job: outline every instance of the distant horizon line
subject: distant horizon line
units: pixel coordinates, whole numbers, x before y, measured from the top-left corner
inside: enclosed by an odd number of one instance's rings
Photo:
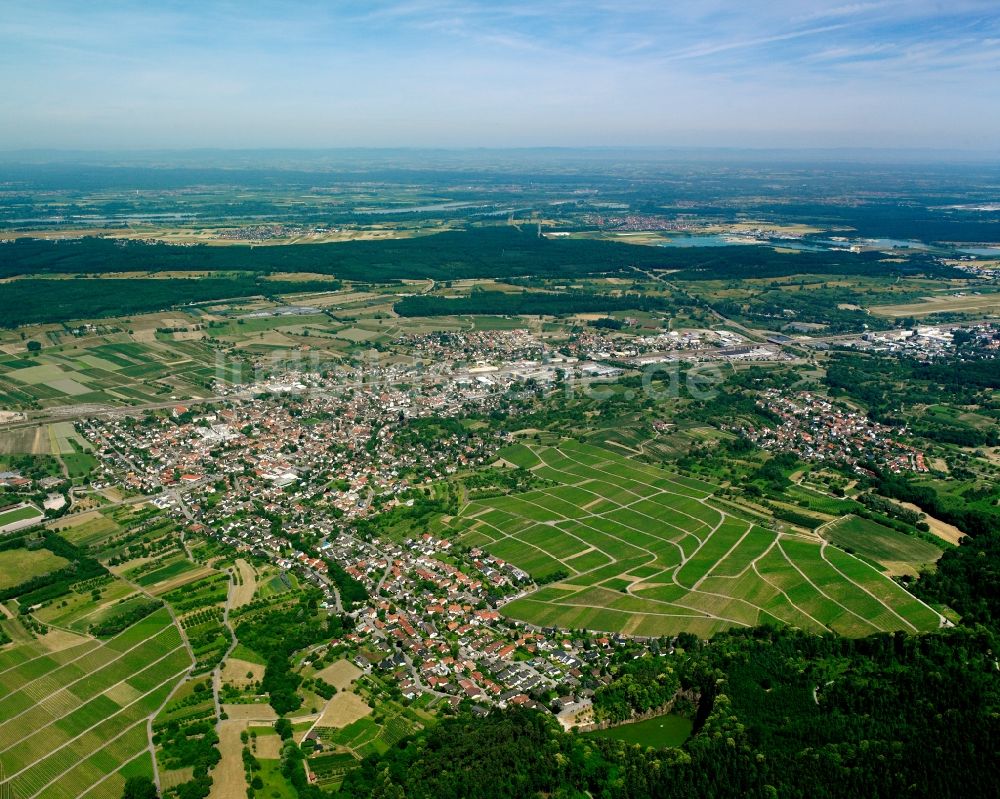
[[[871,152],[927,152],[1000,153],[1000,148],[907,146],[901,147],[851,145],[827,146],[786,145],[782,146],[720,145],[593,144],[587,145],[538,144],[534,145],[395,145],[271,146],[237,147],[212,146],[168,147],[26,147],[0,148],[0,154],[29,153],[84,153],[99,154],[106,153],[129,154],[172,152],[287,152],[400,151],[462,152],[477,151],[608,151],[612,150],[713,152],[718,151],[757,152],[837,152],[848,151]]]
[[[239,147],[59,148],[46,147],[0,149],[0,164],[7,166],[77,165],[98,167],[139,166],[164,168],[187,166],[211,166],[213,157],[218,167],[249,166],[247,159],[256,158],[262,161],[259,167],[280,168],[275,159],[299,160],[299,168],[307,161],[341,160],[349,156],[361,156],[376,159],[388,156],[406,157],[467,158],[526,156],[559,158],[590,157],[597,162],[609,157],[635,156],[659,160],[724,161],[778,161],[783,160],[904,164],[923,163],[1000,165],[1000,147],[989,149],[947,147],[809,146],[667,145],[611,145],[528,145],[494,146],[477,145],[451,146],[411,145],[407,146]],[[176,158],[177,164],[161,163]]]

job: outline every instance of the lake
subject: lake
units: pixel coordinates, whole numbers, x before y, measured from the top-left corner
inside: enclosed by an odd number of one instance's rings
[[[962,248],[957,251],[961,253],[967,254],[991,257],[1000,257],[1000,247],[974,247],[970,248]]]
[[[867,238],[852,242],[868,247],[874,247],[882,249],[904,249],[925,250],[929,249],[928,245],[918,241],[912,240],[904,240],[888,238]]]
[[[630,744],[637,744],[647,747],[659,748],[680,746],[690,736],[693,726],[691,720],[674,714],[666,714],[641,721],[601,730],[591,731],[583,734],[589,737],[614,738]]]
[[[687,235],[672,236],[669,240],[658,243],[659,247],[678,247],[682,248],[703,247],[761,246],[767,246],[808,251],[826,251],[830,246],[820,246],[814,243],[805,242],[799,239],[777,239],[759,240],[737,237],[727,234],[708,234],[698,235]]]
[[[710,247],[751,245],[756,242],[734,240],[728,236],[720,234],[706,234],[704,235],[682,235],[674,236],[666,241],[661,242],[656,246],[667,247]]]

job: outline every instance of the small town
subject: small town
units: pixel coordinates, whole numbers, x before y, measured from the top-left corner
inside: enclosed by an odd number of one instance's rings
[[[627,642],[625,637],[536,627],[504,618],[498,610],[506,602],[537,589],[530,574],[479,549],[457,546],[428,532],[398,542],[378,535],[378,516],[426,499],[436,478],[489,463],[506,439],[502,432],[468,433],[460,425],[442,430],[447,419],[515,407],[525,382],[498,368],[471,378],[455,369],[450,379],[413,391],[397,369],[379,387],[341,389],[320,375],[287,375],[249,392],[213,406],[177,406],[159,414],[86,419],[79,429],[93,443],[102,464],[92,483],[96,489],[113,487],[143,495],[177,519],[189,534],[207,535],[238,555],[262,559],[323,591],[327,608],[346,613],[354,622],[349,635],[328,645],[343,648],[359,668],[392,681],[405,699],[439,698],[456,707],[467,702],[476,713],[494,706],[521,705],[558,714],[570,727],[586,709],[595,688],[608,680],[606,668],[612,649]],[[521,332],[487,339],[437,336],[408,341],[418,349],[438,349],[438,359],[473,354],[473,360],[538,355],[534,340]],[[328,574],[333,563],[364,586],[371,600],[348,611]],[[400,422],[434,415],[434,428],[416,438]]]
[[[781,420],[776,427],[754,427],[740,428],[739,433],[764,449],[794,453],[805,460],[830,461],[846,464],[856,469],[864,469],[866,464],[879,464],[894,472],[928,472],[923,452],[899,440],[906,430],[891,428],[868,419],[863,413],[845,408],[827,399],[808,392],[788,393],[773,388],[761,393],[756,405]]]

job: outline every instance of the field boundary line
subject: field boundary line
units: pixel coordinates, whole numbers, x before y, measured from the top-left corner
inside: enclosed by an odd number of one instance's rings
[[[74,680],[61,686],[59,690],[66,690],[81,681],[90,677],[95,673],[100,671],[116,663],[134,650],[148,643],[158,637],[164,632],[174,625],[168,625],[151,638],[141,641],[128,649],[120,653],[118,657],[114,658],[96,669],[81,676]],[[34,701],[32,706],[6,719],[0,724],[0,728],[13,721],[28,712],[39,703]],[[25,687],[45,677],[50,676],[53,672],[49,672],[17,689],[17,691],[12,693],[22,692]],[[103,643],[100,648],[105,646]]]
[[[90,732],[96,727],[105,722],[116,717],[123,711],[134,705],[152,693],[190,670],[190,666],[187,668],[177,672],[164,680],[152,689],[121,708],[116,712],[97,722],[57,747],[48,751],[43,757],[37,758],[30,764],[24,767],[8,778],[10,780],[33,767],[81,738]],[[89,753],[87,757],[91,756],[124,733],[124,732],[105,742],[95,750]],[[128,727],[126,731],[130,730],[133,727],[146,723],[145,717]],[[45,787],[55,780],[50,780]]]
[[[525,503],[556,514],[561,518],[553,523],[579,521],[583,519],[599,518],[634,529],[638,532],[646,532],[609,518],[603,513],[593,513],[588,511],[582,516],[573,518],[565,516],[557,511],[539,504],[533,500],[518,497],[518,501]],[[615,509],[604,513],[612,513],[624,509],[629,509],[634,513],[649,519],[657,524],[664,525],[678,531],[682,536],[691,535],[699,541],[699,549],[702,542],[700,538],[691,531],[684,530],[670,523],[654,517],[644,512],[633,509],[630,505],[618,505]],[[508,511],[507,512],[524,519],[529,520],[525,516]],[[535,524],[548,524],[548,521],[536,521]],[[659,538],[661,536],[653,536]],[[653,535],[647,532],[646,534]]]
[[[711,490],[707,490],[699,488],[692,489],[711,496],[719,490],[720,485],[700,477],[691,477],[673,471],[669,471],[655,465],[636,460],[607,449],[601,445],[586,443],[581,446],[604,453],[610,453],[611,458],[617,458],[627,461],[638,469],[646,472],[648,477],[650,471],[657,471],[665,473],[672,483],[683,486],[682,479],[687,479],[707,485]],[[570,447],[576,443],[571,440]]]
[[[594,605],[579,603],[560,605],[546,601],[532,600],[539,604],[551,605],[552,607],[571,609],[580,608],[585,608],[619,613],[630,616],[635,616],[639,615],[657,618],[689,618],[706,619],[720,621],[729,621],[706,613],[679,614],[659,613],[647,611],[632,611],[600,605]],[[530,596],[521,598],[530,600]],[[697,610],[692,608],[684,608],[690,610]]]
[[[161,792],[159,765],[156,756],[155,744],[153,742],[153,721],[160,714],[177,692],[180,687],[185,684],[190,678],[197,662],[192,657],[192,662],[165,698],[159,707],[149,714],[145,721],[147,737],[147,747],[144,751],[148,752],[152,761],[152,769],[157,793]]]
[[[767,549],[756,558],[752,560],[748,568],[752,568],[759,578],[775,590],[794,608],[806,618],[810,619],[822,629],[832,633],[834,631],[829,627],[798,606],[788,595],[783,588],[768,579],[766,575],[759,570],[757,565],[759,560],[767,556],[778,544],[778,536],[776,535],[774,539]],[[794,626],[790,622],[786,622],[790,626]],[[782,556],[786,558],[782,552]]]
[[[702,577],[697,580],[691,590],[698,590],[702,582],[708,578],[718,565],[725,561],[735,550],[750,533],[753,527],[753,523],[749,522],[746,530],[734,544],[730,548],[727,552],[720,557]]]
[[[585,549],[569,558],[569,560],[592,551],[600,552],[600,553],[614,562],[616,559],[592,542],[584,540],[574,533],[555,525],[560,532],[584,544]],[[590,572],[577,572],[577,574],[584,574]],[[589,527],[589,525],[584,524],[583,526]]]
[[[835,571],[851,584],[855,586],[862,591],[867,594],[901,620],[915,632],[919,632],[918,628],[912,623],[906,619],[890,606],[870,592],[868,589],[854,581],[854,580],[843,572],[834,564],[825,557],[825,550],[830,544],[824,540],[820,550],[822,559]],[[942,618],[940,614],[922,602],[921,602],[939,618]],[[899,588],[910,596],[914,596],[906,591],[900,587]],[[844,552],[850,557],[855,557],[848,553]],[[920,600],[916,597],[913,598],[920,602]],[[862,563],[865,563],[856,558],[855,559]],[[881,576],[876,572],[876,576]]]
[[[83,636],[87,640],[96,642],[98,647],[104,646],[107,642],[102,642],[95,637],[85,633],[81,633],[72,629],[35,619],[41,624],[63,630],[79,636]],[[21,663],[10,667],[0,672],[0,677],[8,671],[30,662],[47,656],[52,653],[43,653]],[[133,627],[147,619],[149,615],[138,620],[121,631],[118,635],[108,641],[113,640],[119,636],[124,634]],[[59,664],[56,669],[52,669],[55,671],[80,659],[93,650],[89,650],[89,651],[65,663]],[[41,679],[41,677],[37,677],[36,679]],[[43,677],[46,675],[40,675]]]
[[[778,543],[778,547],[785,561],[790,564],[811,587],[820,594],[839,607],[862,622],[864,624],[877,632],[882,632],[882,630],[869,621],[837,600],[830,596],[816,585],[798,566],[787,554],[781,546],[779,535]]]
[[[555,560],[578,574],[580,574],[566,564],[563,560],[533,544],[516,537],[516,533],[505,533],[488,522],[483,522],[502,535],[491,543],[496,544],[505,540],[514,541],[523,546],[525,546],[537,551],[545,556]]]
[[[634,482],[655,490],[660,493],[683,497],[704,505],[707,498],[714,495],[715,491],[707,492],[697,489],[689,489],[701,493],[706,493],[706,498],[694,497],[664,488],[659,487],[636,478]],[[656,468],[623,456],[620,458],[649,479],[653,476],[648,471]],[[672,478],[670,473],[663,470],[657,470],[663,472],[662,478],[678,488],[685,488],[683,484]],[[556,450],[572,461],[586,468],[593,468],[567,453],[559,447],[555,447]],[[706,506],[717,512],[717,509]],[[693,517],[681,511],[685,515]],[[616,453],[608,453],[614,455]]]
[[[761,608],[748,602],[730,596],[708,592],[694,591],[686,588],[687,592],[684,596],[672,601],[674,603],[686,608],[693,610],[699,610],[708,617],[742,627],[750,628],[754,625],[748,623],[709,612],[693,606],[689,603],[684,605],[684,600],[694,593],[698,593],[708,596],[713,596],[736,602],[741,602],[751,608],[759,614]]]
[[[655,562],[660,558],[656,553],[635,541],[630,541],[618,535],[597,528],[587,523],[588,519],[598,519],[615,524],[627,530],[649,536],[663,542],[663,544],[675,547],[680,554],[681,560],[680,564],[672,567],[675,571],[687,562],[683,547],[677,542],[640,529],[617,519],[612,519],[597,513],[587,513],[587,515],[577,519],[561,518],[565,522],[571,522],[606,536],[647,554]],[[561,559],[527,541],[517,538],[515,533],[505,533],[490,522],[480,519],[479,521],[501,534],[502,538],[497,540],[510,539],[531,547],[561,563],[579,576],[582,576],[607,566],[599,566],[586,572],[579,572]],[[623,560],[613,556],[592,542],[588,542],[558,526],[558,522],[553,522],[552,526],[564,534],[569,535],[586,545],[596,550],[613,562]],[[509,515],[535,525],[540,525],[546,523],[534,520],[513,511],[504,510]],[[660,521],[640,511],[632,511],[658,524]],[[703,543],[700,538],[684,530],[680,530],[685,535],[691,535],[699,544],[699,549]],[[542,508],[530,500],[521,500]],[[607,511],[611,514],[615,511]],[[667,525],[678,529],[672,525]]]
[[[81,703],[71,710],[61,715],[51,718],[47,723],[32,730],[31,736],[43,730],[64,719],[81,708],[89,702],[105,694],[110,690],[125,683],[130,677],[127,677],[109,686],[99,693],[87,700],[81,700]],[[166,653],[156,660],[148,663],[145,663],[140,671],[144,671],[162,661],[166,658],[172,655],[182,647],[179,645]],[[6,753],[18,745],[15,743],[0,750],[0,754]],[[119,709],[122,710],[139,700],[137,699],[127,705]],[[111,718],[114,714],[105,718]]]
[[[101,747],[78,761],[68,768],[54,777],[42,786],[39,790],[24,799],[33,799],[41,794],[44,790],[67,774],[86,760],[127,734],[139,726],[144,722],[140,721],[131,725],[110,739],[103,743]],[[93,784],[87,788],[88,792],[93,786]],[[135,759],[131,758],[128,762]],[[117,773],[117,768],[116,771],[111,773]]]
[[[53,672],[64,666],[76,661],[102,645],[100,641],[92,637],[85,634],[75,633],[78,635],[83,635],[84,641],[75,646],[82,646],[89,643],[94,643],[96,646],[64,663],[58,663],[52,670]],[[30,658],[0,671],[0,679],[9,672],[19,668],[42,658],[51,656],[54,652],[48,651]],[[26,642],[18,645],[21,646],[31,646],[36,645]],[[76,647],[68,647],[65,649],[72,649]],[[55,650],[57,651],[66,651],[65,650]],[[32,679],[41,679],[39,677]]]
[[[628,541],[613,533],[609,533],[598,529],[583,521],[575,520],[584,527],[617,540],[641,551],[652,557],[654,562],[659,558],[653,551],[648,549],[644,546],[635,542]],[[626,558],[615,558],[594,545],[590,544],[607,556],[612,558],[612,563],[624,561]],[[636,532],[644,532],[626,525],[621,525]],[[679,545],[675,544],[664,539],[664,543],[670,543],[676,546],[680,549]],[[595,516],[594,518],[604,518]],[[596,568],[606,568],[602,566]],[[646,565],[645,563],[640,565]],[[595,571],[595,569],[590,571]]]
[[[82,793],[78,796],[84,797],[98,786],[114,776],[118,775],[121,770],[143,756],[147,752],[144,749],[132,758],[125,762],[115,771],[107,773],[87,788],[85,793]]]
[[[95,608],[86,614],[78,617],[73,621],[78,621],[86,619],[101,611],[106,610],[110,607],[117,605],[141,596],[140,592],[136,592],[133,594],[129,594],[114,602],[114,605],[99,607]]]
[[[725,518],[721,511],[706,504],[703,499],[683,494],[656,486],[638,479],[632,478],[624,478],[622,479],[630,480],[640,485],[644,485],[648,488],[652,489],[657,493],[653,496],[663,495],[676,496],[699,503],[715,513],[720,515],[723,519]],[[595,467],[589,466],[576,458],[573,457],[557,447],[556,446],[555,450],[571,461],[586,469],[595,469]],[[678,509],[674,509],[676,513],[685,516],[700,525],[703,525],[711,528],[711,526],[703,520],[699,519],[684,511]],[[616,486],[629,493],[639,497],[639,501],[643,499],[652,499],[652,497],[643,497],[635,492],[623,486]],[[567,474],[574,475],[573,472],[566,472],[565,470],[550,466],[554,470]],[[668,477],[666,477],[667,480],[674,484],[679,486],[680,484],[675,483]],[[636,464],[637,469],[642,464]],[[612,475],[615,477],[619,477],[619,475]],[[635,511],[633,512],[641,513],[641,511]],[[616,485],[612,480],[612,485]],[[629,462],[631,466],[631,461],[629,461]],[[575,475],[575,476],[579,477],[579,475]],[[596,479],[595,477],[590,479]],[[710,493],[709,496],[713,496]],[[649,514],[642,514],[645,515]]]
[[[581,574],[567,564],[563,558],[558,557],[552,553],[530,542],[517,537],[518,533],[512,533],[507,537],[515,540],[533,548],[552,558],[568,568],[577,574]],[[553,525],[552,527],[565,535],[575,538],[582,543],[586,543],[575,536]],[[573,557],[583,553],[576,553]],[[608,553],[602,553],[606,555]]]
[[[535,452],[536,456],[542,461],[531,470],[545,468],[552,470],[576,479],[578,482],[566,485],[571,485],[578,488],[584,483],[591,481],[599,481],[606,474],[594,468],[573,459],[569,459],[586,469],[591,469],[602,477],[586,477],[553,465],[543,459],[541,454]],[[639,499],[643,499],[642,495],[638,494],[634,491],[623,486],[618,485],[608,480],[609,484]],[[553,447],[554,451],[564,454],[559,448]]]
[[[651,555],[656,559],[656,554],[637,543],[620,538],[614,534],[603,531],[586,523],[587,520],[594,519],[599,519],[644,535],[650,536],[666,543],[671,544],[679,549],[682,558],[681,565],[687,560],[683,550],[679,543],[668,538],[665,538],[652,532],[640,529],[621,521],[607,517],[606,515],[587,512],[585,515],[575,518],[568,518],[560,515],[563,522],[571,522],[580,524],[589,528],[599,533],[613,537],[631,546],[646,552]],[[633,510],[632,512],[649,519],[653,522],[660,525],[665,525],[674,529],[681,533],[681,541],[684,536],[690,535],[699,542],[699,549],[703,541],[692,533],[665,522],[640,511]],[[547,522],[532,520],[521,514],[510,511],[504,511],[511,515],[533,524],[546,524]],[[543,507],[530,500],[519,500],[540,508]],[[610,558],[609,553],[605,552],[598,547],[597,548]],[[619,510],[625,507],[620,505],[614,510]],[[560,521],[555,521],[552,525],[557,526]],[[616,511],[609,511],[606,513],[612,513]],[[615,557],[611,560],[617,560]]]
[[[689,591],[696,590],[694,585],[690,588],[682,585],[679,581],[679,574],[683,566],[688,562],[694,558],[707,543],[725,520],[726,516],[722,516],[721,520],[715,527],[711,529],[709,533],[704,540],[698,539],[694,536],[700,543],[691,554],[691,555],[682,559],[682,563],[676,568],[673,576],[673,580],[675,584]]]

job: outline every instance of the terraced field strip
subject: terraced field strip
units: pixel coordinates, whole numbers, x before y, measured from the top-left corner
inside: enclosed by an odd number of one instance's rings
[[[128,777],[137,775],[152,776],[152,770],[151,759],[147,749],[126,762],[118,771],[108,774],[102,779],[92,785],[85,793],[79,794],[80,799],[120,799]]]
[[[54,652],[44,651],[0,671],[0,687],[4,694],[10,693],[31,681],[45,674],[82,657],[100,644],[95,640],[87,640],[76,645]],[[23,647],[26,651],[30,647]]]
[[[503,607],[506,614],[537,625],[624,632],[640,635],[667,635],[685,631],[706,635],[730,627],[778,622],[818,631],[834,630],[847,635],[863,635],[882,630],[929,630],[942,623],[938,614],[866,564],[812,536],[778,533],[729,515],[707,502],[715,487],[702,481],[674,474],[594,446],[569,441],[554,447],[516,445],[502,452],[503,458],[558,485],[467,503],[455,523],[465,542],[485,549],[542,580],[558,572],[567,574],[558,582]]]
[[[306,761],[307,766],[316,779],[317,784],[325,788],[337,785],[341,782],[344,774],[357,765],[358,761],[354,754],[347,752],[338,752],[326,754],[311,758]]]
[[[23,717],[20,724],[22,731],[29,728],[30,733],[4,747],[0,754],[8,768],[29,763],[39,754],[66,740],[100,720],[109,718],[132,707],[142,696],[144,692],[159,684],[165,678],[184,671],[189,663],[186,651],[179,645],[173,649],[161,654],[154,650],[139,654],[130,662],[122,664],[123,678],[84,703],[79,696],[68,693],[62,696],[59,703],[46,703],[45,713],[62,712],[42,724],[35,724],[37,716],[29,720],[30,712]],[[30,724],[26,729],[22,724]]]
[[[7,737],[17,738],[26,723],[37,723],[41,713],[48,715],[58,707],[68,704],[72,707],[101,692],[103,686],[111,686],[148,662],[146,655],[160,651],[175,649],[180,643],[179,633],[173,625],[162,624],[151,637],[146,625],[130,628],[108,643],[49,673],[35,679],[0,699],[0,752]],[[120,652],[113,648],[113,644],[124,644],[128,647]],[[163,619],[169,619],[164,612]]]
[[[155,713],[193,664],[178,630],[162,609],[76,658],[30,680],[0,700],[4,708],[0,730],[0,766],[6,776],[0,786],[18,799],[77,797],[86,794],[96,796],[118,795],[125,780],[117,772],[126,764],[136,760],[149,747],[146,720]]]

